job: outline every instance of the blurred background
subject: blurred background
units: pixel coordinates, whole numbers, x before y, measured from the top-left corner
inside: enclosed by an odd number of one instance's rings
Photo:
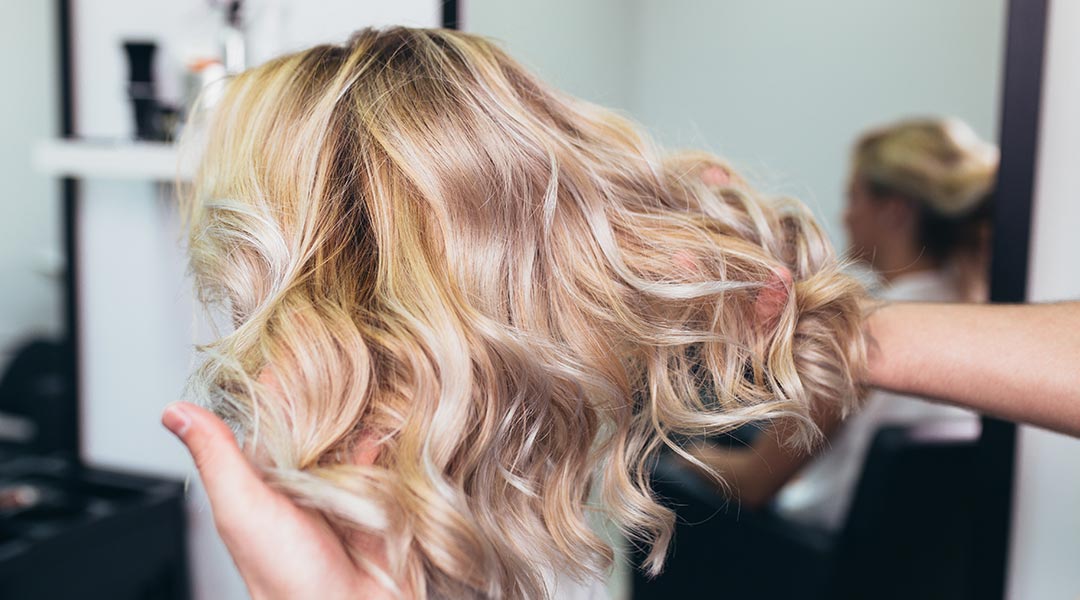
[[[837,248],[885,256],[885,242],[856,249],[860,229],[853,215],[864,195],[896,200],[875,216],[882,236],[926,217],[916,198],[900,188],[877,189],[852,166],[857,143],[868,132],[916,119],[965,124],[957,137],[1001,148],[995,188],[983,194],[994,254],[981,272],[993,301],[1043,301],[1080,297],[1075,231],[1080,225],[1077,177],[1070,161],[1080,142],[1079,7],[1057,0],[918,0],[906,3],[858,0],[589,0],[393,0],[173,0],[6,0],[0,56],[11,83],[3,99],[0,173],[6,190],[0,211],[0,597],[62,597],[91,584],[112,598],[245,598],[246,592],[215,532],[185,452],[158,424],[162,407],[181,396],[196,343],[208,336],[187,282],[171,182],[184,167],[171,141],[182,132],[186,106],[206,84],[290,50],[343,39],[361,26],[450,26],[492,37],[549,82],[575,95],[623,111],[670,148],[704,148],[724,156],[763,190],[804,199],[822,222]],[[635,576],[629,555],[610,578],[611,598],[732,595],[740,561],[769,568],[744,591],[752,597],[789,597],[770,578],[795,583],[801,597],[1073,597],[1080,594],[1080,577],[1069,561],[1080,549],[1080,441],[1034,429],[965,416],[964,427],[941,430],[939,417],[873,421],[861,446],[833,443],[834,456],[850,450],[854,489],[838,520],[825,527],[786,516],[773,499],[743,516],[717,486],[679,466],[657,476],[693,527],[680,525],[668,573],[652,583]],[[868,259],[866,273],[887,294],[902,287],[897,272]]]

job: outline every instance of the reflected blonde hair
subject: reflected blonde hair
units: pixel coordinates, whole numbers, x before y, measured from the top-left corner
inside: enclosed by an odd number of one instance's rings
[[[654,499],[647,482],[646,463],[675,434],[721,433],[760,419],[792,422],[793,441],[810,442],[814,407],[850,407],[859,396],[857,380],[864,361],[859,284],[843,273],[823,233],[801,203],[760,195],[715,157],[702,153],[660,154],[628,119],[551,89],[484,38],[452,31],[397,28],[360,31],[345,45],[323,45],[269,62],[234,78],[210,118],[207,147],[188,200],[191,266],[204,302],[224,304],[235,317],[236,328],[208,346],[191,387],[239,428],[272,484],[342,529],[373,533],[385,541],[386,565],[365,564],[420,597],[544,597],[547,572],[590,577],[609,567],[613,551],[589,527],[594,509],[635,540],[653,544],[647,569],[660,571],[674,516]],[[754,314],[758,293],[769,285],[783,288],[777,314],[761,319]],[[374,465],[356,464],[351,458],[374,442],[379,450]],[[587,505],[594,486],[603,504]]]
[[[984,141],[962,120],[951,118],[920,118],[900,121],[865,133],[856,143],[853,160],[855,174],[868,182],[911,198],[940,216],[957,217],[973,212],[989,195],[995,185],[999,158],[998,147]]]

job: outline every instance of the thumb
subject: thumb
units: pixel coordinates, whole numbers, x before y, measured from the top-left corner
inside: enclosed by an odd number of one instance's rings
[[[219,417],[202,408],[188,402],[177,402],[168,406],[162,414],[162,424],[181,440],[187,448],[193,459],[212,507],[215,518],[219,525],[231,522],[264,495],[269,494],[269,490],[239,447],[231,430]]]

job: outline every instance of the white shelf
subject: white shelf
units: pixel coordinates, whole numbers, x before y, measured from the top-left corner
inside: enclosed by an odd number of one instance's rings
[[[159,142],[59,139],[39,141],[34,150],[34,163],[37,170],[48,175],[92,179],[132,180],[174,182],[181,174],[186,180],[190,175],[190,168],[181,173],[178,150],[174,144]]]

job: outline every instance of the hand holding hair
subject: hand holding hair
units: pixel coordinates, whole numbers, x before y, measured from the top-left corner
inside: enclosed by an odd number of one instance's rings
[[[353,561],[341,538],[319,513],[302,508],[287,497],[266,484],[238,445],[232,432],[222,420],[208,411],[193,404],[181,402],[166,407],[161,422],[184,443],[192,457],[211,503],[215,525],[247,586],[252,598],[257,600],[302,598],[341,599],[362,597],[371,599],[395,597],[391,591],[377,582]],[[353,537],[348,541],[355,547],[370,544],[369,557],[380,555],[374,542]]]

